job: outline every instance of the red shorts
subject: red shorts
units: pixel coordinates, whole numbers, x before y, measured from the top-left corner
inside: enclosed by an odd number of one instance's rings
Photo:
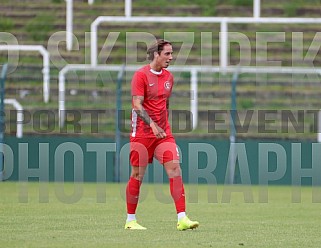
[[[179,152],[175,140],[172,136],[168,136],[162,139],[152,138],[142,138],[130,137],[130,161],[132,166],[147,166],[148,164],[153,162],[153,156],[162,164],[171,161],[175,161],[179,162]]]

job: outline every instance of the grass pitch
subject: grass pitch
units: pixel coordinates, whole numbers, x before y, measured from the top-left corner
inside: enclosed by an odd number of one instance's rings
[[[306,187],[301,188],[301,193],[293,192],[291,187],[283,187],[277,186],[269,187],[267,203],[260,203],[261,187],[230,186],[186,185],[187,201],[187,211],[191,219],[199,220],[200,225],[199,229],[180,232],[176,230],[176,213],[168,192],[168,185],[143,184],[141,201],[137,211],[137,216],[140,223],[149,229],[145,231],[124,230],[126,211],[124,196],[125,184],[73,184],[0,182],[0,247],[99,247],[239,247],[320,247],[321,241],[320,231],[321,227],[320,203],[314,203],[312,196],[321,191],[312,192],[312,188]],[[293,203],[292,196],[301,197],[300,203]]]

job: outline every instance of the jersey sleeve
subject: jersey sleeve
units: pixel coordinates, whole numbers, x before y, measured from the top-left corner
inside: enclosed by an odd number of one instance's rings
[[[135,73],[132,79],[131,86],[131,92],[132,96],[144,96],[145,92],[145,78],[143,73],[141,72],[135,72]]]
[[[172,94],[172,90],[174,86],[174,77],[172,73],[170,73],[170,78],[172,83],[171,92]]]

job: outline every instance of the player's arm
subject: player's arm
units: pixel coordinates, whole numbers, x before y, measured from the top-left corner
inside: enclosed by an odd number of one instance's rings
[[[153,122],[151,118],[149,116],[145,109],[144,110],[143,105],[144,97],[142,96],[133,96],[133,106],[134,110],[137,114],[145,123],[149,125]]]
[[[137,114],[145,123],[151,127],[154,134],[157,138],[162,138],[166,137],[166,135],[165,131],[156,124],[150,117],[146,111],[143,107],[144,96],[133,96],[133,106],[134,110]]]

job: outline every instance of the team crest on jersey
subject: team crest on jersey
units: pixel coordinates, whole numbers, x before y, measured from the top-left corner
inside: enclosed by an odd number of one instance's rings
[[[171,85],[170,81],[167,81],[164,83],[164,87],[166,90],[170,90],[171,89]]]

